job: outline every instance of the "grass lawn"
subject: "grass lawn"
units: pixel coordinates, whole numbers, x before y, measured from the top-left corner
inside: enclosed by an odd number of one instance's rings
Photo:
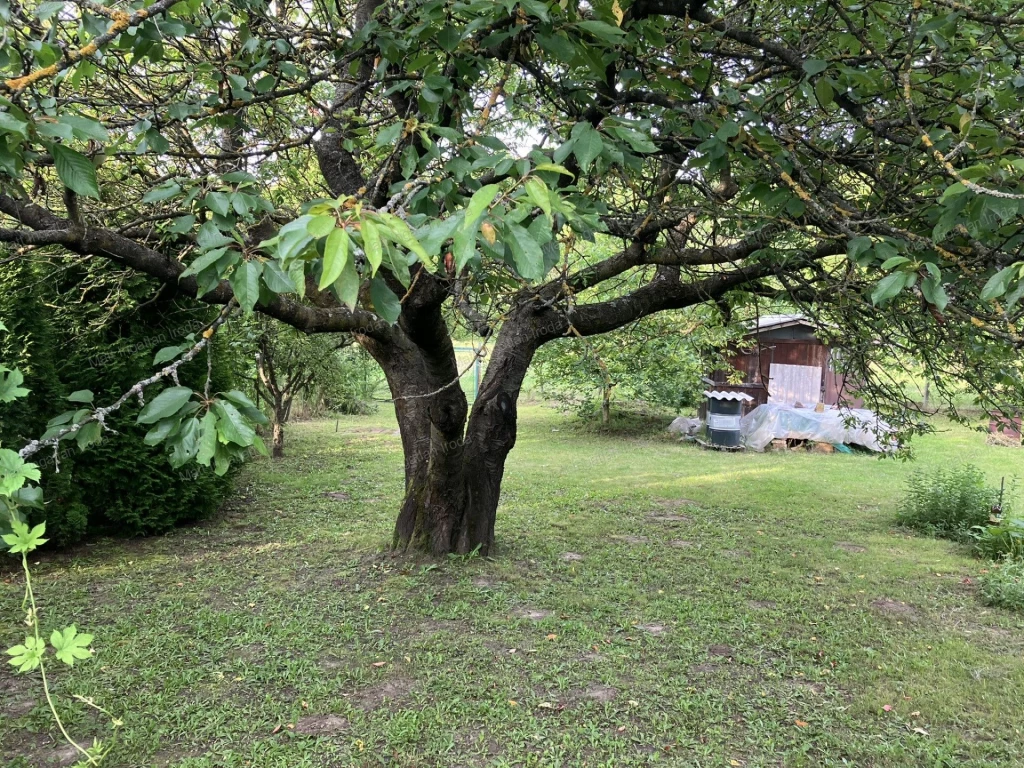
[[[519,443],[510,457],[498,523],[500,552],[492,559],[415,560],[385,552],[402,487],[400,443],[390,413],[292,426],[286,460],[256,462],[242,471],[235,499],[216,520],[141,542],[107,540],[41,559],[36,580],[45,627],[74,623],[96,635],[94,659],[53,674],[72,733],[86,739],[108,732],[103,720],[69,698],[72,693],[90,696],[125,721],[108,766],[299,768],[305,766],[834,766],[1003,766],[1024,764],[1024,616],[980,606],[975,583],[984,565],[960,546],[896,531],[892,523],[903,481],[912,470],[973,461],[993,478],[1024,473],[1024,451],[987,446],[984,436],[956,426],[920,441],[915,465],[851,455],[709,453],[657,437],[645,439],[580,432],[569,419],[539,405],[522,408]],[[0,674],[0,765],[11,768],[68,763],[33,680],[12,675],[7,664]],[[7,564],[0,578],[0,648],[19,641],[21,579]]]

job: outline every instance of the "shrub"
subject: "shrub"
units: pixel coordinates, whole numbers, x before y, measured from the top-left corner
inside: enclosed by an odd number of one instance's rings
[[[1024,610],[1024,560],[1014,559],[1006,559],[1001,563],[995,566],[981,579],[981,598],[986,605],[1016,610]]]
[[[987,485],[983,472],[973,465],[967,464],[946,470],[940,469],[931,474],[916,472],[908,479],[906,490],[897,519],[900,524],[946,538],[963,540],[969,537],[973,528],[987,525],[994,508],[999,502],[1000,496],[999,490]]]
[[[1024,518],[1004,516],[999,518],[991,524],[977,528],[973,533],[976,540],[976,548],[980,556],[990,559],[1009,558],[1024,560]]]
[[[180,342],[185,333],[200,329],[212,314],[210,308],[182,308],[172,300],[151,300],[154,286],[139,282],[124,296],[119,275],[108,269],[78,273],[69,269],[59,283],[47,279],[41,268],[21,259],[0,277],[0,318],[13,332],[0,336],[0,360],[21,369],[33,397],[0,406],[0,437],[5,447],[15,448],[44,432],[47,420],[68,407],[64,398],[70,391],[92,389],[98,403],[112,402],[131,385],[153,372],[153,355],[160,347]],[[33,524],[46,520],[47,537],[54,546],[67,546],[97,532],[136,535],[162,532],[183,521],[196,519],[214,511],[230,489],[229,481],[204,468],[172,469],[162,448],[148,447],[142,440],[148,429],[134,423],[140,406],[132,402],[110,419],[103,441],[81,454],[72,442],[62,443],[57,455],[48,452],[38,455],[46,501],[45,509],[28,513]],[[214,390],[230,389],[234,378],[225,347],[214,345]],[[182,384],[201,388],[206,375],[205,357],[182,368]],[[109,292],[113,309],[75,301],[85,284],[94,293]]]

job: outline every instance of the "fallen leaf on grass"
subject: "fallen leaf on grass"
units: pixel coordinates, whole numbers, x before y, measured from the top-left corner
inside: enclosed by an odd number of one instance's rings
[[[553,640],[557,639],[557,634],[548,634],[545,639],[549,641],[553,641]]]
[[[883,705],[882,709],[887,712],[889,712],[893,710],[893,706],[889,704],[885,704],[887,705]]]
[[[376,662],[372,663],[372,666],[377,668],[385,666],[387,662],[383,661],[378,661],[380,662]]]
[[[928,731],[923,728],[919,727],[913,728],[913,732],[920,735],[926,736],[930,735]]]
[[[809,723],[798,719],[794,721],[797,726],[800,727],[806,727],[810,724]]]
[[[512,707],[517,707],[519,703],[515,700],[508,700],[508,704]]]

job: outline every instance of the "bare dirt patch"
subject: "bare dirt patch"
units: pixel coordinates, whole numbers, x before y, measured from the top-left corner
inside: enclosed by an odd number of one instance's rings
[[[0,709],[6,719],[7,717],[14,719],[29,714],[35,707],[38,703],[35,699],[27,698],[29,699],[17,699],[3,705]]]
[[[845,542],[837,542],[836,547],[847,552],[854,553],[863,553],[867,551],[867,547],[853,543],[843,541]]]
[[[773,609],[778,605],[773,601],[766,601],[752,600],[747,602],[747,606],[753,609]]]
[[[565,552],[560,556],[563,561],[572,562],[577,562],[581,561],[585,558],[582,554],[574,552]]]
[[[716,644],[708,647],[707,651],[709,656],[730,658],[734,656],[734,651],[732,647],[724,644]]]
[[[348,720],[336,715],[311,715],[300,719],[295,723],[294,733],[310,736],[332,736],[341,734],[348,730],[349,726]]]
[[[668,628],[660,624],[655,624],[639,624],[635,625],[636,628],[655,636],[660,636],[664,634],[668,631]]]
[[[579,694],[581,698],[592,700],[601,703],[606,703],[614,700],[618,694],[618,690],[616,688],[599,684],[591,684]]]
[[[663,499],[655,499],[654,502],[659,506],[665,509],[676,509],[689,506],[698,506],[699,502],[695,500],[683,498],[669,499],[661,498]]]
[[[683,549],[687,548],[691,548],[695,546],[694,542],[686,540],[674,540],[670,542],[670,546]]]
[[[413,689],[415,684],[413,680],[402,676],[381,682],[355,694],[351,698],[353,705],[364,710],[376,709],[389,703],[405,700]]]
[[[720,665],[713,663],[701,663],[699,664],[691,665],[688,669],[689,674],[694,675],[712,674],[718,671],[720,667]]]
[[[337,501],[347,501],[352,499],[349,493],[343,492],[327,492],[322,495],[326,498]]]
[[[554,614],[549,610],[526,608],[521,608],[514,613],[518,616],[533,621],[539,621],[550,617]]]
[[[748,558],[752,555],[749,551],[742,550],[723,550],[719,553],[724,557],[731,559],[744,559]]]
[[[915,616],[917,613],[916,609],[906,603],[888,598],[881,598],[870,602],[871,607],[880,612],[885,614],[909,617]]]

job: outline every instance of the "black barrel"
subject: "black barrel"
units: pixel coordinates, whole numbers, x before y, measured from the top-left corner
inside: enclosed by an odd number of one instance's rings
[[[740,420],[741,416],[743,399],[753,399],[749,395],[725,392],[705,392],[708,398],[707,419],[707,432],[710,443],[715,446],[727,448],[736,448],[741,446]]]

